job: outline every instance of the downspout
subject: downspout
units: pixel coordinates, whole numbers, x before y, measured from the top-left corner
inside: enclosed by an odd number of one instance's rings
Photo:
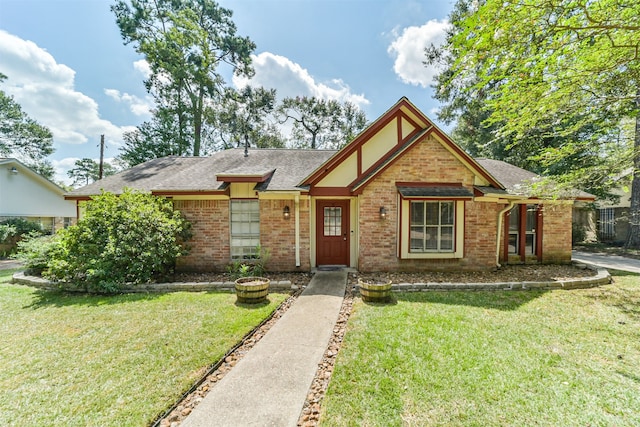
[[[507,207],[502,210],[498,213],[497,223],[496,244],[496,255],[495,262],[497,267],[499,268],[502,266],[499,262],[500,251],[501,235],[503,227],[503,220],[504,214],[513,208],[517,201],[510,201]]]
[[[296,267],[300,267],[300,223],[299,200],[299,195],[296,194],[295,197],[294,217],[295,221],[295,257]]]

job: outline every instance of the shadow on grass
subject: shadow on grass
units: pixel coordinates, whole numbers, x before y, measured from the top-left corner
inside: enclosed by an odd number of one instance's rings
[[[619,270],[608,268],[607,267],[607,271],[613,276],[632,276],[640,277],[640,273]]]
[[[31,304],[22,308],[27,308],[36,309],[48,307],[85,306],[97,307],[98,306],[122,304],[155,299],[161,296],[161,293],[148,293],[144,294],[140,293],[106,295],[76,292],[71,292],[60,290],[38,290],[34,292],[34,298]]]
[[[479,307],[489,309],[505,311],[512,311],[544,295],[547,291],[534,291],[528,290],[526,291],[440,291],[418,292],[410,292],[394,293],[394,297],[399,301],[407,303],[428,303],[464,306]]]

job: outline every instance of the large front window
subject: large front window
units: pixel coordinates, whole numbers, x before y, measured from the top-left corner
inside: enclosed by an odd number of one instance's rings
[[[231,200],[231,258],[234,260],[253,259],[258,256],[257,250],[260,244],[260,225],[259,204],[259,200]]]
[[[455,203],[452,201],[412,201],[410,204],[410,252],[416,253],[427,252],[454,252],[455,227]]]

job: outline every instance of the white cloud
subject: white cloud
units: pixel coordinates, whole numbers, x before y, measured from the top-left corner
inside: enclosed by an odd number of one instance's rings
[[[75,89],[75,71],[63,64],[58,64],[53,56],[32,42],[0,30],[0,71],[8,77],[1,85],[3,90],[14,97],[28,115],[53,131],[55,143],[72,144],[83,144],[99,135],[104,134],[108,140],[117,145],[121,144],[122,136],[122,129],[107,120],[101,119],[98,110],[98,105],[94,100]]]
[[[405,28],[399,36],[396,32],[396,39],[391,43],[387,50],[389,54],[395,57],[394,66],[394,70],[403,82],[409,84],[417,86],[428,87],[433,81],[434,76],[438,73],[437,67],[426,67],[423,63],[425,58],[424,53],[424,49],[431,44],[440,45],[445,41],[446,31],[450,25],[447,20],[440,21],[436,20],[431,20],[419,27],[413,26]]]
[[[134,62],[134,69],[142,74],[144,78],[148,78],[151,74],[151,69],[148,63],[145,59],[141,59]]]
[[[253,86],[262,86],[266,88],[275,88],[279,98],[298,96],[313,96],[323,99],[333,99],[343,102],[348,100],[361,108],[371,102],[362,94],[354,94],[349,86],[342,79],[334,79],[329,82],[319,82],[305,69],[298,64],[285,57],[268,52],[264,52],[252,57],[255,74],[253,78],[233,76],[232,81],[235,87],[240,88],[249,84]]]
[[[127,93],[123,93],[116,89],[105,89],[104,92],[105,94],[116,101],[121,103],[128,104],[130,110],[134,115],[139,116],[149,116],[152,107],[153,101],[150,96],[143,99],[136,96]]]

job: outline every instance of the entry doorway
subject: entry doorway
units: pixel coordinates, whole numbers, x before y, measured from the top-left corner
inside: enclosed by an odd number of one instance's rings
[[[316,200],[316,263],[318,266],[323,265],[339,265],[350,266],[350,236],[349,213],[349,200]]]

